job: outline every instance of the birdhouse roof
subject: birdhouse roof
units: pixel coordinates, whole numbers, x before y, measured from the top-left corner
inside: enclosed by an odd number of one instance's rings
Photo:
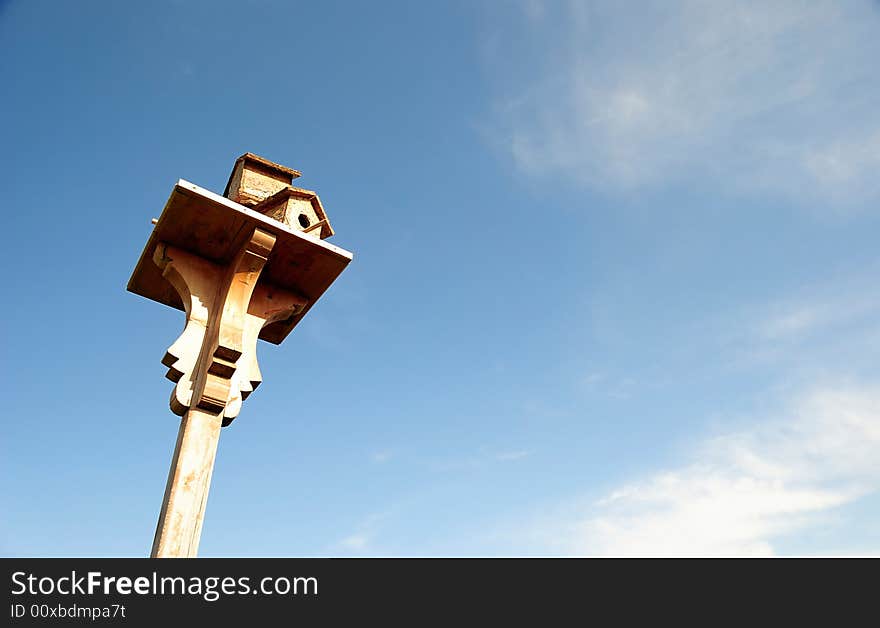
[[[223,195],[227,195],[235,173],[240,164],[244,167],[274,175],[278,178],[282,179],[286,179],[289,184],[292,180],[301,176],[301,172],[274,162],[253,153],[247,152],[236,159],[225,188]]]

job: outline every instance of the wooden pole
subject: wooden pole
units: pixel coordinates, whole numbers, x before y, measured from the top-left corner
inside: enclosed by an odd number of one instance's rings
[[[253,230],[228,266],[222,267],[183,251],[160,243],[154,254],[154,262],[163,270],[163,275],[179,294],[187,312],[187,322],[183,333],[169,349],[163,361],[169,368],[168,377],[177,383],[171,397],[171,409],[182,417],[151,553],[151,557],[196,557],[221,428],[238,413],[242,400],[260,381],[255,345],[261,328],[267,324],[285,318],[302,306],[302,299],[290,293],[265,287],[255,293],[258,279],[275,242],[275,236],[258,228]]]
[[[221,417],[196,409],[191,409],[182,417],[151,553],[151,558],[180,557],[195,557],[197,553],[207,500],[222,423]]]

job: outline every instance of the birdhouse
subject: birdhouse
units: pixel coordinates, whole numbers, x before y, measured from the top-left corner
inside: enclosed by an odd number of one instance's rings
[[[334,233],[320,200],[315,192],[292,186],[292,181],[300,176],[300,172],[272,162],[251,153],[246,153],[237,159],[224,192],[226,197],[287,225],[291,228],[320,239],[328,238]]]

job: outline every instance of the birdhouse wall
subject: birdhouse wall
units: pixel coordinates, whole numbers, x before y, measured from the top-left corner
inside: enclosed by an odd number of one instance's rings
[[[230,180],[228,197],[235,202],[251,207],[288,186],[292,182],[292,177],[283,173],[266,171],[245,162],[241,162],[237,166]]]
[[[320,220],[310,200],[299,198],[291,198],[288,204],[286,221],[292,228],[302,230],[314,225]]]
[[[255,208],[273,219],[283,222],[293,229],[301,231],[305,231],[314,226],[321,220],[310,199],[294,197],[290,196],[275,205],[271,200]],[[320,237],[321,229],[309,231],[309,235]]]

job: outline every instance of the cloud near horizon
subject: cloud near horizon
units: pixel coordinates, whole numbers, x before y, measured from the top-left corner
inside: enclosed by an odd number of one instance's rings
[[[823,386],[805,392],[783,408],[780,415],[703,441],[680,466],[660,470],[615,488],[589,506],[547,517],[519,532],[540,547],[538,553],[598,556],[769,556],[777,554],[777,546],[791,534],[826,521],[835,510],[880,490],[880,390],[878,385]]]

